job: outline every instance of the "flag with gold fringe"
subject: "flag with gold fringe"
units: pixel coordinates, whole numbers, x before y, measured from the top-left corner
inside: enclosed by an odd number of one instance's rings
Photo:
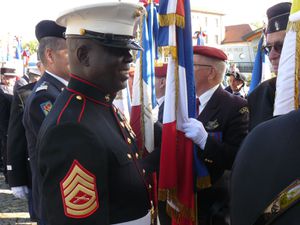
[[[156,106],[154,71],[154,66],[156,54],[156,38],[158,30],[158,23],[156,7],[153,0],[147,1],[143,0],[144,5],[148,13],[142,17],[139,25],[141,45],[145,50],[138,52],[135,69],[132,91],[132,101],[130,119],[131,126],[136,136],[137,143],[139,154],[142,158],[146,156],[154,150],[154,115],[153,111]],[[152,212],[152,219],[151,224],[156,224],[157,210],[157,180],[156,173],[152,173],[145,179],[151,188],[149,190],[151,201],[153,205]]]
[[[276,85],[276,93],[274,105],[274,116],[282,115],[299,108],[299,85],[300,59],[299,61],[300,53],[300,4],[299,0],[294,0],[292,4],[287,30],[280,59],[278,73]]]
[[[159,187],[159,200],[167,201],[167,212],[172,218],[172,224],[183,224],[181,225],[195,224],[196,215],[195,210],[194,177],[194,161],[193,143],[190,139],[186,138],[181,125],[190,117],[195,117],[195,97],[193,67],[192,37],[191,28],[190,0],[160,0],[159,13],[159,39],[158,43],[160,52],[168,57],[168,65],[166,83],[166,90],[164,106],[162,141],[160,164]]]

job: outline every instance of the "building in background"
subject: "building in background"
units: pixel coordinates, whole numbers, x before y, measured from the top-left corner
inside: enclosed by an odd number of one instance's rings
[[[202,32],[204,35],[204,45],[215,46],[219,46],[224,38],[224,29],[223,18],[225,14],[223,12],[214,10],[212,9],[206,8],[198,4],[192,3],[191,7],[192,31],[194,35],[197,32]],[[197,41],[195,37],[192,45],[196,45]]]

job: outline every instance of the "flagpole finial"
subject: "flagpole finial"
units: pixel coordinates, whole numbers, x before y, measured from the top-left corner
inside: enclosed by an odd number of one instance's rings
[[[296,12],[300,11],[300,1],[298,0],[293,0],[291,10],[291,14],[296,13]]]

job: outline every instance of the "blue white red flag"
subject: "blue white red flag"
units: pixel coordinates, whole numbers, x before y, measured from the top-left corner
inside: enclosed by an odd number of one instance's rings
[[[144,153],[144,150],[150,152],[154,150],[154,120],[152,112],[156,105],[154,73],[154,63],[156,50],[155,47],[155,38],[158,28],[157,12],[153,2],[146,5],[147,14],[143,18],[140,24],[142,45],[144,52],[139,52],[137,57],[133,85],[132,104],[130,120],[131,126],[137,137],[138,148],[140,152]]]
[[[195,97],[193,67],[193,59],[192,40],[191,25],[190,0],[160,0],[159,15],[160,30],[159,31],[159,40],[158,44],[161,51],[168,56],[168,65],[166,83],[166,90],[164,107],[163,124],[162,141],[160,165],[159,188],[159,199],[167,202],[167,213],[172,216],[172,224],[193,224],[195,221],[195,205],[193,159],[193,143],[190,139],[186,138],[182,128],[183,123],[190,117],[195,117]]]

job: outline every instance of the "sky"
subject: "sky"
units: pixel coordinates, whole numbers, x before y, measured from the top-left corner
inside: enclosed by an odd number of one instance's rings
[[[48,19],[55,20],[60,13],[64,11],[84,4],[101,2],[106,1],[119,1],[117,0],[43,0],[1,0],[0,27],[0,35],[6,34],[8,33],[21,36],[26,40],[34,39],[34,33],[35,25],[41,20]],[[224,12],[225,14],[224,21],[225,25],[232,25],[246,23],[260,22],[265,20],[265,12],[270,6],[283,1],[277,0],[191,0],[191,4],[197,4],[202,5],[206,8],[210,8],[215,10]],[[123,0],[121,1],[137,2],[137,0]]]

